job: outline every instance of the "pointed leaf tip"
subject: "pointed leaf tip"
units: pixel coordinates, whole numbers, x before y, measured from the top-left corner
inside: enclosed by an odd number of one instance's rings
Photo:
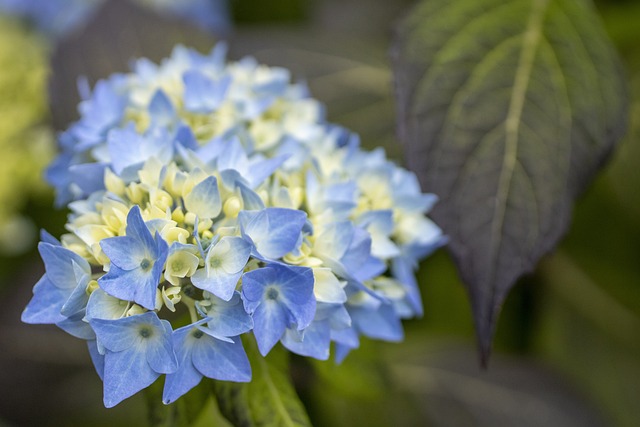
[[[627,112],[627,91],[621,65],[603,30],[591,3],[586,0],[517,0],[506,3],[501,0],[431,0],[420,2],[400,25],[392,52],[400,134],[408,166],[417,173],[425,191],[437,194],[441,200],[434,208],[433,217],[450,238],[450,249],[471,297],[482,364],[487,364],[498,312],[509,290],[521,275],[534,269],[540,257],[555,247],[569,225],[574,200],[591,181],[625,131]]]

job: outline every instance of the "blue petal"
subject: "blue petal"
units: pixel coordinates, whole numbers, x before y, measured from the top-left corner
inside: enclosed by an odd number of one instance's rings
[[[245,311],[238,292],[235,292],[230,301],[225,301],[214,296],[210,298],[213,303],[206,313],[210,320],[206,329],[202,328],[205,332],[218,337],[231,337],[243,334],[253,328],[253,322],[249,314]]]
[[[423,306],[419,288],[411,265],[405,258],[397,257],[392,260],[392,266],[391,270],[394,276],[399,282],[403,284],[407,292],[407,299],[412,309],[418,317],[423,317]]]
[[[199,269],[191,278],[193,285],[200,289],[205,290],[226,301],[232,297],[236,289],[236,286],[243,272],[242,271],[232,274],[228,274],[220,269],[210,270],[208,277],[205,270],[206,269]]]
[[[115,352],[108,351],[105,355],[104,378],[104,403],[105,407],[110,408],[152,384],[160,375],[151,368],[147,362],[146,354],[135,348],[131,348],[125,351]]]
[[[275,301],[267,300],[257,306],[253,313],[254,327],[254,332],[260,353],[265,357],[273,347],[280,339],[284,333],[289,323],[289,319],[284,307]]]
[[[353,323],[357,330],[368,337],[383,340],[397,342],[402,340],[404,336],[401,322],[391,304],[381,304],[377,310],[372,310],[362,307],[349,306],[349,312],[352,318]]]
[[[299,242],[300,235],[306,221],[306,213],[298,210],[279,208],[268,208],[261,211],[240,211],[238,218],[240,222],[242,235],[250,238],[259,254],[270,259],[277,259],[294,250]]]
[[[202,335],[193,346],[192,355],[193,365],[204,375],[209,378],[226,381],[247,382],[251,380],[251,370],[249,361],[239,338],[232,343],[221,341],[207,335]]]
[[[328,360],[330,352],[330,328],[327,320],[322,321],[314,321],[304,330],[301,338],[298,331],[289,328],[282,339],[282,343],[286,348],[295,353],[304,356],[312,357],[321,360]]]
[[[156,295],[158,280],[153,276],[153,272],[146,272],[139,268],[129,271],[125,271],[120,269],[113,264],[108,273],[101,277],[98,281],[99,286],[105,291],[111,295],[120,299],[129,301],[133,301],[150,310],[155,308]]]
[[[183,73],[183,80],[185,85],[184,94],[184,101],[185,109],[192,112],[201,113],[209,113],[216,109],[224,101],[226,93],[231,83],[231,76],[226,76],[216,81],[209,78],[200,72],[195,70],[191,70]]]
[[[141,214],[140,206],[136,205],[128,212],[127,219],[126,236],[131,237],[141,242],[148,251],[153,251],[154,255],[157,255],[154,250],[156,245],[149,230],[145,224]]]
[[[43,228],[40,232],[40,239],[45,243],[47,243],[56,246],[61,246],[61,242],[45,230]]]
[[[21,320],[26,323],[33,324],[54,324],[62,321],[66,318],[60,312],[69,295],[69,291],[56,287],[48,278],[46,274],[36,283],[33,290],[34,295],[24,310],[21,316]]]
[[[85,316],[84,310],[78,313],[77,313],[72,316],[65,319],[60,322],[56,323],[56,327],[57,326],[66,332],[75,337],[80,339],[89,340],[95,340],[96,338],[95,334],[92,328],[89,323],[83,320]]]
[[[94,318],[99,319],[114,320],[123,317],[129,308],[129,302],[114,297],[108,294],[101,289],[95,289],[92,293],[87,304],[85,319],[89,320]]]
[[[47,276],[54,285],[62,289],[74,289],[78,284],[73,266],[73,261],[90,275],[90,267],[86,260],[68,249],[43,242],[39,242],[38,248],[45,265]]]
[[[103,380],[104,372],[104,355],[99,353],[96,340],[88,340],[87,343],[89,351],[90,356],[97,373],[101,380]]]
[[[164,328],[164,332],[163,334],[148,341],[147,349],[146,350],[148,363],[156,372],[168,374],[175,372],[178,368],[176,357],[173,348],[171,338],[173,332],[170,323],[165,320],[159,320]]]
[[[81,196],[87,196],[93,193],[104,189],[104,176],[106,165],[99,163],[89,163],[85,164],[73,165],[69,167],[69,171],[70,181],[77,186],[77,187],[81,192]]]
[[[153,96],[149,104],[148,111],[151,117],[152,126],[162,126],[167,127],[173,124],[176,117],[174,107],[171,101],[162,89],[158,89]]]
[[[172,341],[174,350],[177,356],[178,364],[178,368],[174,373],[166,375],[165,383],[163,393],[163,403],[168,404],[173,402],[200,383],[203,375],[193,366],[191,354],[193,346],[187,342],[190,334],[196,329],[191,325],[175,330],[172,336]]]
[[[141,262],[147,256],[143,243],[133,237],[127,236],[114,237],[106,238],[100,241],[100,247],[111,262],[111,266],[117,266],[119,269],[127,271],[135,269],[139,267]]]
[[[142,339],[139,334],[139,329],[135,327],[138,325],[138,316],[132,316],[114,320],[93,318],[89,320],[90,326],[94,329],[99,345],[113,352],[120,352],[133,347],[136,343]]]
[[[188,211],[193,213],[200,218],[214,218],[219,215],[222,207],[220,196],[217,184],[217,179],[213,176],[206,177],[206,179],[194,186],[192,190],[184,199],[185,206]]]
[[[71,293],[68,299],[62,308],[61,313],[66,316],[70,316],[85,309],[88,301],[89,296],[87,293],[87,286],[90,280],[90,272],[85,270],[73,261],[72,262],[72,266],[76,277],[77,285],[75,289]]]

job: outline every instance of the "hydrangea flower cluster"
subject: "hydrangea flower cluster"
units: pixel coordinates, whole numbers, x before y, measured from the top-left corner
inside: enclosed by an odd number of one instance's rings
[[[356,135],[324,121],[322,106],[308,95],[303,84],[292,84],[288,70],[260,65],[251,58],[225,63],[224,46],[218,45],[207,57],[180,46],[160,66],[140,59],[131,74],[117,75],[99,83],[80,105],[81,118],[61,138],[63,152],[48,171],[61,203],[71,200],[68,232],[59,241],[45,233],[38,249],[47,269],[22,317],[27,323],[52,323],[87,342],[96,369],[104,382],[104,403],[109,408],[166,375],[163,402],[171,403],[199,383],[202,378],[249,382],[252,371],[239,336],[252,333],[263,356],[279,342],[293,353],[328,360],[332,343],[338,362],[359,345],[360,335],[394,342],[404,338],[400,319],[423,313],[414,273],[417,261],[445,242],[440,229],[425,217],[436,197],[421,193],[415,176],[386,159],[383,151],[363,152]]]

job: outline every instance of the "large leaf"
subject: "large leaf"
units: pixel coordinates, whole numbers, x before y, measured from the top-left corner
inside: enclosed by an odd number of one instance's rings
[[[250,383],[215,382],[214,389],[221,413],[234,425],[244,426],[287,427],[311,426],[304,408],[297,396],[287,372],[287,353],[280,347],[275,348],[266,358],[259,354],[256,344],[252,337],[243,341],[252,367],[252,379]]]
[[[432,214],[451,239],[450,249],[471,297],[482,360],[486,364],[498,313],[507,293],[517,278],[533,269],[540,257],[554,247],[568,226],[575,197],[583,190],[624,132],[627,106],[624,79],[617,59],[588,0],[431,0],[422,2],[401,25],[393,52],[400,128],[408,166],[418,173],[425,190],[438,194],[441,200]]]

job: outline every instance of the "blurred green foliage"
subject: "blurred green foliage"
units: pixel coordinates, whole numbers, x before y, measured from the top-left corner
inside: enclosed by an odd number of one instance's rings
[[[0,147],[3,163],[0,169],[0,254],[13,255],[23,253],[35,243],[36,230],[31,219],[19,212],[25,208],[30,196],[41,197],[47,191],[41,177],[42,171],[53,155],[53,134],[47,125],[46,101],[47,54],[45,42],[17,23],[0,17]]]

